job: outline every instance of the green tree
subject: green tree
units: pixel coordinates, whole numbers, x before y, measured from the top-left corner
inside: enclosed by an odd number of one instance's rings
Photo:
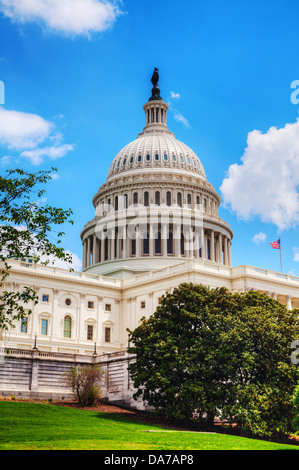
[[[48,264],[50,260],[40,262],[41,258],[53,256],[71,263],[71,257],[61,246],[61,239],[65,232],[56,232],[53,228],[66,222],[73,223],[70,217],[72,213],[71,209],[65,210],[41,203],[45,190],[42,186],[52,179],[52,174],[57,171],[55,167],[48,171],[40,171],[36,173],[31,173],[18,169],[8,170],[4,176],[0,176],[0,260],[2,265],[0,283],[1,287],[0,302],[0,331],[13,327],[15,320],[22,319],[26,315],[30,314],[31,310],[24,310],[27,303],[37,304],[38,298],[33,288],[27,287],[21,292],[9,291],[4,289],[4,284],[8,277],[11,267],[9,262],[10,258],[21,259],[34,256],[34,260],[43,264]]]
[[[202,422],[213,423],[215,416],[237,424],[244,429],[253,433],[263,435],[274,433],[278,430],[285,433],[290,429],[292,418],[292,394],[298,378],[298,368],[290,362],[292,340],[299,338],[299,329],[297,312],[290,312],[281,304],[266,295],[255,292],[233,294],[224,288],[210,289],[201,285],[183,284],[164,297],[161,304],[148,320],[144,319],[139,327],[129,333],[133,346],[128,350],[136,356],[136,362],[130,365],[130,372],[137,390],[135,398],[141,397],[162,414],[175,419],[196,419]],[[255,410],[259,414],[260,422],[255,428],[252,424]]]

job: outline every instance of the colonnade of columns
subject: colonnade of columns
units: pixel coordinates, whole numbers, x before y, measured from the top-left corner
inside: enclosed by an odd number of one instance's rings
[[[83,242],[83,269],[99,263],[121,259],[147,257],[168,257],[208,260],[228,266],[232,266],[231,259],[231,239],[227,236],[215,230],[207,229],[202,229],[200,233],[193,234],[191,228],[189,233],[182,233],[182,226],[174,225],[169,231],[169,227],[161,226],[155,231],[153,227],[148,227],[147,231],[142,233],[136,232],[133,236],[129,236],[124,228],[118,233],[116,229],[109,233],[109,238],[103,236],[100,240],[95,233],[86,237]]]
[[[288,310],[291,310],[295,308],[299,308],[299,299],[298,297],[287,294],[280,294],[276,292],[266,291],[264,290],[247,287],[246,289],[245,287],[245,292],[248,292],[252,290],[257,290],[258,292],[267,294],[267,295],[275,300],[279,301],[282,304],[286,306]]]
[[[144,105],[144,107],[146,118],[146,126],[150,124],[163,124],[167,125],[167,115],[168,105],[165,103],[161,101],[162,102],[149,102]]]

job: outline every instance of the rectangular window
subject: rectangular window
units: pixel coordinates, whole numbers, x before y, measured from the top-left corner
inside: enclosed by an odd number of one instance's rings
[[[141,301],[141,309],[144,309],[146,305],[145,301]]]
[[[111,304],[106,304],[105,307],[105,311],[110,312],[111,312]]]
[[[90,309],[94,309],[94,302],[90,301],[88,301],[88,308]]]
[[[42,319],[41,324],[41,334],[43,335],[47,335],[48,333],[48,320],[44,319]]]
[[[92,342],[93,338],[93,325],[88,325],[87,328],[87,340],[91,340]]]
[[[27,333],[28,322],[28,318],[23,318],[21,321],[21,333]]]
[[[49,295],[47,295],[43,294],[42,297],[42,302],[49,302]]]
[[[158,301],[159,306],[162,302],[162,297],[159,297],[158,300]]]
[[[105,341],[106,343],[110,343],[111,341],[111,328],[106,327],[105,330]]]

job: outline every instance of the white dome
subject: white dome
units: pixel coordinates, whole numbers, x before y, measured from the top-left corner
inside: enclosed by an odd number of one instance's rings
[[[163,132],[161,133],[152,133],[148,134],[144,133],[134,141],[130,143],[120,151],[111,164],[108,174],[107,179],[124,172],[139,169],[147,169],[151,168],[155,169],[162,168],[176,169],[194,173],[206,181],[206,177],[203,166],[196,154],[186,145],[175,138],[171,132]]]

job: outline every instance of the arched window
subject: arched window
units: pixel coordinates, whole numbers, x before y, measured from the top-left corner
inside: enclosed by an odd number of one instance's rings
[[[187,203],[190,208],[191,206],[191,194],[188,194],[187,197]]]
[[[185,234],[181,233],[181,238],[180,242],[181,248],[180,246],[181,250],[181,255],[184,255],[185,254],[184,239],[184,235]]]
[[[118,196],[116,196],[115,199],[115,211],[118,211],[119,206],[118,203]]]
[[[177,205],[180,207],[182,207],[182,194],[179,192],[177,195]]]
[[[64,329],[63,336],[66,338],[71,338],[72,332],[72,321],[70,316],[68,314],[64,319]]]
[[[146,191],[144,194],[144,206],[148,207],[149,205],[149,192]]]
[[[133,196],[133,202],[134,204],[138,204],[138,194],[136,191]]]
[[[160,193],[161,192],[157,191],[155,193],[155,204],[159,206],[160,204]]]
[[[169,190],[166,195],[166,202],[167,206],[171,206],[171,193]]]
[[[124,197],[124,208],[127,209],[128,209],[128,194],[125,194]]]
[[[161,254],[161,233],[160,231],[156,233],[155,240],[155,254]]]
[[[169,233],[169,235],[167,241],[167,254],[173,254],[173,234],[172,229]]]
[[[200,204],[200,197],[198,196],[196,196],[196,203],[198,207]]]
[[[145,237],[143,241],[143,254],[149,254],[149,233],[148,231],[145,235]]]
[[[105,243],[104,248],[105,252],[104,257],[105,255],[105,260],[108,260],[109,254],[109,242],[108,238],[105,238],[104,245]]]

